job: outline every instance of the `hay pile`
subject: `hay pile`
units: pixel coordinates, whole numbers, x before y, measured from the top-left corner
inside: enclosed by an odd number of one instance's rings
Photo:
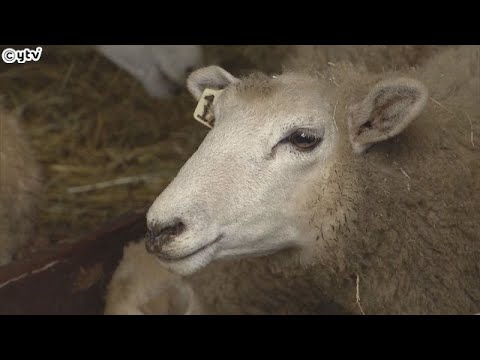
[[[208,129],[192,119],[195,103],[185,89],[178,97],[161,101],[150,98],[145,92],[141,84],[88,46],[44,46],[41,61],[22,64],[0,64],[0,94],[6,108],[15,110],[21,115],[22,124],[31,140],[33,148],[42,167],[45,184],[44,192],[39,194],[41,203],[36,241],[36,247],[47,246],[65,238],[71,239],[90,231],[112,218],[128,211],[148,206],[174,177],[183,164],[200,144]],[[281,62],[289,47],[285,46],[204,46],[207,64],[221,64],[237,75],[251,68],[259,68],[269,72],[279,71]],[[98,184],[92,189],[80,187]],[[23,46],[11,46],[19,50]]]

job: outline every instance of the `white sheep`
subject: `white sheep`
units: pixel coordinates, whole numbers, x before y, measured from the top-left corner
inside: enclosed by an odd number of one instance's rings
[[[141,82],[148,93],[152,96],[158,98],[169,97],[177,92],[179,88],[183,87],[186,77],[190,71],[201,66],[204,56],[201,45],[97,45],[96,49],[109,59]],[[362,46],[340,45],[317,45],[315,46],[296,46],[288,49],[293,51],[286,62],[288,67],[294,70],[297,65],[303,68],[306,64],[315,64],[317,69],[342,60],[346,60],[356,63],[363,63],[370,69],[376,71],[398,67],[417,65],[445,46],[425,45],[372,45]],[[258,52],[263,51],[263,46],[258,46]]]
[[[0,265],[5,265],[13,259],[17,251],[33,237],[34,223],[36,211],[36,199],[40,188],[39,169],[29,145],[19,126],[17,117],[0,108]]]
[[[201,46],[197,45],[96,45],[97,49],[110,60],[133,76],[142,83],[147,92],[153,97],[158,98],[162,98],[169,97],[177,92],[178,89],[184,85],[188,73],[201,65],[203,60],[203,54]]]
[[[480,142],[478,138],[480,131],[480,47],[463,46],[443,51],[417,69],[371,73],[364,67],[340,62],[320,73],[285,72],[273,78],[260,73],[238,79],[216,65],[200,69],[190,75],[187,86],[197,100],[206,88],[223,90],[213,103],[215,125],[196,152],[152,205],[147,214],[149,233],[145,245],[150,254],[142,250],[143,243],[134,244],[125,250],[125,258],[109,286],[105,314],[142,313],[141,306],[160,295],[166,283],[173,281],[181,287],[194,289],[189,299],[203,312],[228,314],[339,313],[366,314],[471,314],[480,310]],[[184,296],[168,295],[184,301]]]

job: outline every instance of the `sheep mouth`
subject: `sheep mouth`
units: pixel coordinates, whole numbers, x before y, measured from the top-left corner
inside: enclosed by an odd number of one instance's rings
[[[186,260],[195,256],[205,251],[215,244],[219,242],[223,237],[223,235],[219,235],[215,240],[186,255],[181,256],[177,257],[171,256],[165,254],[157,253],[154,255],[160,260],[165,263],[172,263]]]

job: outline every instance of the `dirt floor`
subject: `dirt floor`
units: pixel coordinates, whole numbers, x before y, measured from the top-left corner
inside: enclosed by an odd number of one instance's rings
[[[18,113],[43,170],[44,191],[38,195],[39,201],[38,231],[32,245],[20,255],[25,258],[29,253],[66,239],[70,240],[92,231],[106,221],[131,210],[147,207],[174,177],[183,164],[197,148],[209,129],[192,119],[195,103],[185,89],[180,95],[168,100],[156,100],[148,96],[139,82],[95,51],[91,46],[43,46],[41,61],[21,64],[0,64],[0,98],[5,107]],[[219,64],[237,76],[257,68],[270,73],[281,71],[282,60],[288,51],[288,46],[211,46],[204,46],[206,64]],[[137,182],[121,185],[113,185],[115,181],[121,181],[127,177],[135,177]],[[107,186],[91,190],[75,188],[105,182]]]

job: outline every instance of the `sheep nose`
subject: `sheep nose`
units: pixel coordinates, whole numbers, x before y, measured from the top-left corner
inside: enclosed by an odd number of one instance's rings
[[[157,253],[161,252],[163,247],[174,240],[178,236],[185,230],[185,225],[181,220],[177,220],[168,225],[157,223],[148,227],[147,237],[145,245],[146,249],[149,253]]]

